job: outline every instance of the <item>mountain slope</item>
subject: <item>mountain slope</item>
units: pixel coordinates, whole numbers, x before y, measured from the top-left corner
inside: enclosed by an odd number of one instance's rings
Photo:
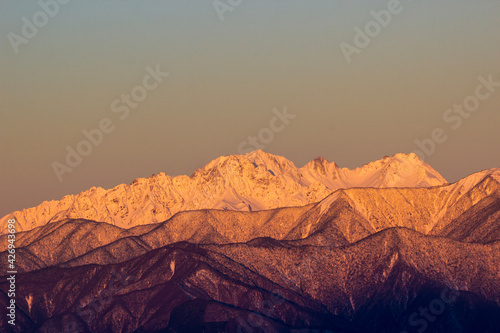
[[[445,236],[464,242],[488,243],[500,239],[499,222],[499,209],[500,185],[492,175],[494,171],[472,175],[454,184],[429,188],[362,188],[341,189],[317,203],[304,206],[252,212],[213,210],[188,211],[178,213],[163,223],[141,225],[126,230],[106,223],[83,220],[66,220],[48,224],[30,231],[17,233],[17,254],[24,259],[18,263],[18,271],[29,271],[59,264],[74,266],[99,263],[105,264],[122,262],[157,248],[183,241],[199,244],[222,244],[246,242],[259,238],[287,241],[291,244],[339,247],[361,240],[377,232],[394,227],[405,227],[425,234]],[[7,235],[0,235],[0,260],[7,260]]]
[[[25,231],[52,222],[68,219],[84,219],[108,223],[121,227],[128,228],[137,225],[161,222],[181,211],[204,209],[222,209],[242,211],[261,210],[292,206],[301,206],[319,201],[340,188],[363,187],[424,187],[442,185],[447,182],[442,176],[414,154],[399,154],[369,163],[353,170],[338,167],[334,162],[330,163],[323,158],[318,158],[299,168],[285,158],[257,151],[248,154],[219,157],[189,176],[170,177],[163,173],[147,178],[136,179],[129,185],[123,184],[109,190],[94,187],[77,195],[67,195],[59,201],[47,201],[38,206],[9,214],[0,219],[0,232],[5,233],[8,218],[15,218],[18,225],[17,231]]]
[[[120,193],[126,196],[131,190],[142,198],[130,212],[144,223],[127,228],[112,223],[66,218],[62,212],[54,215],[62,218],[16,234],[16,326],[8,325],[5,316],[0,317],[0,332],[73,332],[291,332],[317,330],[333,332],[497,332],[500,325],[500,267],[500,169],[485,170],[450,184],[428,186],[432,178],[424,166],[405,173],[401,169],[411,156],[394,156],[354,170],[344,170],[319,158],[300,169],[285,159],[256,152],[245,157],[232,156],[213,161],[188,180],[198,179],[203,186],[189,193],[191,202],[234,204],[231,208],[179,211],[161,223],[147,222],[144,207],[150,207],[152,198],[161,201],[164,187],[150,186],[157,179],[146,180],[147,186],[131,185]],[[99,197],[104,201],[109,192],[95,189],[89,197],[82,196],[72,209],[91,216],[100,214]],[[299,206],[247,211],[234,198],[253,190],[251,197],[239,196],[258,207],[273,203],[307,202]],[[9,285],[5,276],[0,276],[0,306],[7,306]],[[7,234],[0,236],[0,261],[7,262]],[[316,202],[308,202],[335,187],[339,187]],[[390,187],[396,183],[403,185],[418,183],[420,187]]]
[[[5,318],[0,318],[0,326],[17,332],[35,329],[41,332],[63,331],[67,327],[84,331],[155,331],[166,330],[175,332],[204,330],[235,332],[251,327],[257,331],[276,332],[304,328],[329,329],[338,332],[397,332],[414,329],[410,318],[422,308],[431,308],[433,320],[426,323],[432,331],[477,332],[495,332],[500,322],[500,291],[497,285],[500,255],[499,244],[486,245],[461,243],[438,237],[426,236],[406,228],[391,228],[344,247],[292,246],[282,242],[263,246],[255,244],[201,245],[178,243],[154,250],[131,260],[116,265],[87,265],[69,268],[52,267],[18,276],[18,325],[13,328],[8,326]],[[6,306],[6,282],[0,284],[0,306]],[[31,308],[24,299],[33,298]]]

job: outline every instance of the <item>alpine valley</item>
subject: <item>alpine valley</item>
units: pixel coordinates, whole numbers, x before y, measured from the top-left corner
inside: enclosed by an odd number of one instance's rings
[[[483,170],[450,184],[434,169],[414,154],[396,154],[351,170],[319,157],[299,168],[292,161],[259,150],[247,154],[219,157],[189,176],[171,177],[161,173],[107,190],[94,187],[81,193],[12,213],[0,219],[0,261],[8,262],[8,220],[16,219],[16,326],[8,324],[9,316],[0,316],[0,332],[407,332],[500,332],[500,169]],[[2,276],[0,281],[0,307],[6,309],[10,304],[8,276]]]

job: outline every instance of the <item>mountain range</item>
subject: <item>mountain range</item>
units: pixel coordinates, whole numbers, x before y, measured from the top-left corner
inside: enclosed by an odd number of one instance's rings
[[[246,155],[219,157],[191,175],[172,178],[162,174],[106,190],[96,188],[8,215],[1,220],[3,233],[6,219],[14,217],[22,228],[16,236],[17,290],[17,326],[10,327],[3,315],[0,319],[1,331],[73,332],[313,332],[500,332],[500,169],[483,170],[451,184],[415,155],[397,154],[349,171],[320,157],[299,168],[285,158],[257,151]],[[0,285],[0,306],[8,306],[7,285],[3,276]],[[7,237],[0,235],[0,261],[7,262]]]
[[[316,158],[299,169],[288,159],[258,150],[248,154],[219,157],[193,173],[190,177],[186,176],[171,177],[162,173],[145,178],[137,178],[130,184],[123,184],[108,190],[98,187],[94,187],[77,195],[68,195],[57,201],[46,201],[38,206],[11,213],[0,219],[0,232],[5,232],[8,218],[15,218],[18,224],[18,231],[29,230],[56,221],[81,218],[109,223],[121,227],[129,228],[137,225],[161,222],[182,211],[205,209],[222,209],[242,211],[272,209],[282,207],[299,206],[320,201],[337,189],[356,187],[426,187],[446,184],[446,180],[436,171],[414,154],[399,154],[369,163],[353,170],[341,168],[334,162],[330,163],[325,158]]]

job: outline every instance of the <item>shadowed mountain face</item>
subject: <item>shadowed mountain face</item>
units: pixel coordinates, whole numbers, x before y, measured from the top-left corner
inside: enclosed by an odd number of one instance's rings
[[[120,331],[187,331],[191,330],[237,331],[247,327],[256,331],[284,331],[306,327],[344,332],[387,332],[412,331],[427,325],[437,332],[441,328],[450,328],[458,332],[494,332],[500,323],[498,276],[499,242],[485,245],[456,242],[442,237],[430,237],[405,228],[390,228],[348,246],[332,247],[292,245],[285,241],[257,240],[247,243],[220,245],[198,245],[187,243],[176,243],[160,248],[124,262],[107,265],[84,265],[68,268],[55,266],[19,275],[18,331],[35,330],[46,332],[62,331],[71,327],[83,332]],[[1,306],[6,306],[5,287],[2,285]],[[32,307],[24,300],[33,297]],[[428,308],[427,312],[420,314],[420,308]],[[8,328],[3,317],[2,327]]]
[[[0,317],[0,331],[13,332],[313,332],[500,332],[500,176],[497,168],[469,176],[455,183],[429,187],[340,188],[317,201],[298,206],[254,211],[220,210],[208,209],[178,212],[161,223],[140,223],[130,228],[111,223],[66,218],[48,223],[43,215],[37,227],[16,234],[16,326],[9,325],[5,316]],[[284,160],[258,160],[270,156],[256,154],[252,158],[277,174],[293,174],[293,167]],[[318,158],[308,167],[315,172],[327,174],[338,167]],[[0,306],[8,307],[6,276],[0,279]],[[0,237],[0,260],[7,262],[7,235]],[[206,170],[225,170],[228,160],[211,162]],[[372,175],[368,169],[362,169],[358,173]],[[378,161],[373,169],[379,170],[379,164],[392,165]]]

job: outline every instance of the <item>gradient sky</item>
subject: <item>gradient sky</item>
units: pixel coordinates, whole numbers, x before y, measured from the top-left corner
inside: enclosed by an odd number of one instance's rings
[[[162,171],[170,175],[189,174],[218,156],[238,153],[239,143],[269,125],[274,107],[298,116],[262,150],[287,157],[300,167],[318,155],[350,168],[400,152],[408,153],[417,149],[415,140],[429,138],[434,128],[442,128],[448,136],[447,142],[437,144],[435,153],[425,159],[450,182],[477,171],[499,166],[500,87],[455,131],[443,119],[444,111],[474,93],[480,75],[500,81],[500,1],[401,1],[402,11],[348,64],[339,46],[343,42],[353,44],[354,28],[373,20],[370,11],[386,9],[389,1],[294,1],[244,0],[220,21],[212,1],[72,1],[59,7],[59,12],[15,53],[8,38],[9,31],[21,36],[24,16],[32,22],[33,15],[42,9],[37,1],[0,1],[0,94],[1,108],[0,131],[0,216],[69,194],[75,194],[94,186],[108,188]],[[60,183],[51,166],[53,161],[64,163],[67,145],[74,148],[84,137],[81,130],[96,128],[102,118],[110,118],[116,127],[71,174],[64,174]],[[171,74],[123,121],[110,109],[113,101],[142,82],[147,66],[157,66]]]

